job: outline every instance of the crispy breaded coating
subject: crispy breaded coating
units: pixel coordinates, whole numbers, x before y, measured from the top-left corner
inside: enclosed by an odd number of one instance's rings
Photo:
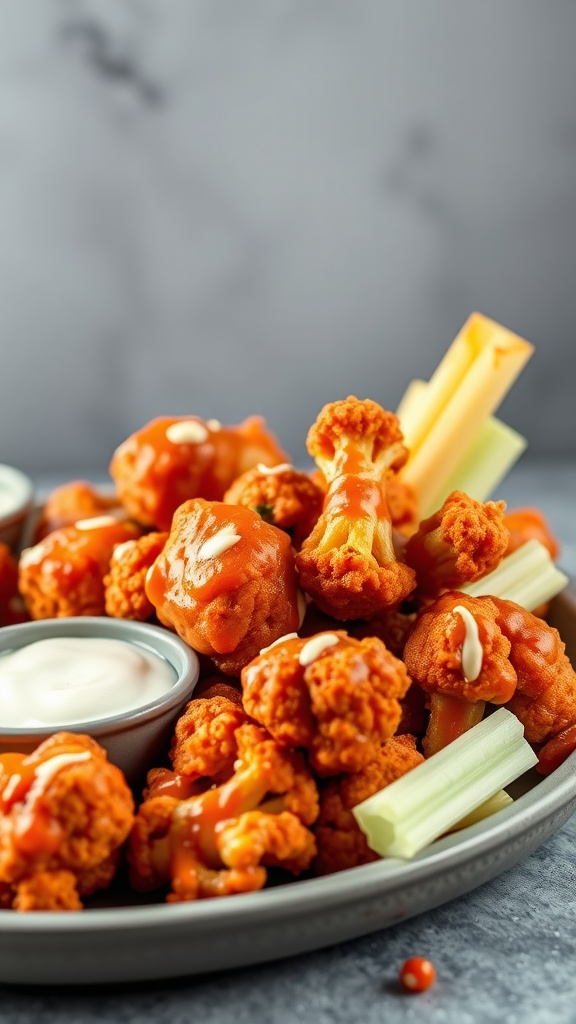
[[[40,871],[16,883],[14,889],[13,909],[21,912],[38,911],[77,911],[82,909],[83,905],[78,894],[76,877],[73,872],[65,870],[58,871]]]
[[[155,418],[124,441],[115,451],[110,466],[110,473],[116,484],[119,498],[129,515],[144,525],[160,530],[170,530],[173,513],[185,501],[198,497],[211,501],[219,501],[235,479],[260,462],[273,466],[287,461],[287,457],[261,417],[253,416],[236,426],[223,426],[216,420],[204,420],[195,416],[187,416]]]
[[[342,772],[356,772],[371,760],[382,742],[394,734],[401,717],[399,699],[404,696],[410,683],[404,664],[387,650],[378,638],[353,639],[341,630],[307,639],[294,638],[278,642],[247,665],[241,673],[245,711],[268,729],[280,744],[290,747],[302,747],[307,750],[313,770],[320,775],[333,775]]]
[[[415,572],[397,559],[394,547],[391,517],[386,498],[387,478],[404,464],[407,454],[397,417],[370,400],[361,401],[351,396],[346,400],[329,404],[323,408],[307,436],[308,449],[329,483],[322,514],[297,556],[296,563],[302,588],[324,612],[340,620],[368,619],[385,608],[400,603],[415,587]]]
[[[290,534],[294,548],[298,550],[305,538],[309,536],[321,513],[324,500],[324,492],[305,472],[299,471],[287,464],[270,469],[261,465],[250,470],[238,478],[226,492],[223,499],[225,503],[242,505],[253,509],[265,520]]]
[[[508,534],[508,543],[506,554],[510,554],[532,539],[537,539],[549,552],[552,560],[556,560],[560,553],[560,546],[558,540],[553,534],[545,515],[536,507],[523,507],[509,510],[504,517],[504,524]]]
[[[72,872],[77,893],[87,893],[110,883],[117,863],[116,857],[132,826],[134,807],[132,795],[121,771],[107,761],[105,751],[87,735],[62,732],[49,737],[30,755],[1,755],[0,761],[0,881],[14,885],[41,872]]]
[[[249,720],[241,705],[225,696],[216,696],[195,698],[187,705],[177,722],[170,752],[170,758],[175,772],[193,779],[201,777],[231,775],[237,754],[236,730]]]
[[[248,723],[236,731],[237,757],[234,774],[226,783],[184,800],[158,795],[141,804],[130,838],[128,852],[131,885],[138,891],[148,891],[170,883],[170,893],[166,899],[171,902],[216,896],[261,888],[266,882],[265,864],[281,867],[296,874],[307,868],[315,852],[315,842],[307,827],[313,823],[318,813],[318,796],[316,786],[300,753],[281,749],[264,729]]]
[[[513,602],[493,598],[498,611],[498,624],[511,646],[509,658],[518,680],[516,691],[507,706],[524,725],[525,737],[530,743],[537,744],[544,743],[576,722],[576,674],[565,652],[565,645],[556,629]]]
[[[239,675],[241,668],[263,648],[285,634],[299,628],[298,590],[290,539],[286,533],[264,522],[258,514],[247,508],[196,499],[185,503],[175,512],[169,539],[147,575],[146,592],[162,623],[171,627],[192,647],[210,658],[220,671],[227,675]]]
[[[155,609],[147,597],[145,590],[145,582],[148,571],[162,550],[168,538],[168,532],[151,532],[141,537],[119,544],[112,552],[108,572],[104,578],[105,598],[105,611],[108,616],[140,621],[146,621],[155,614]]]
[[[404,550],[404,559],[416,572],[418,587],[428,595],[436,595],[447,589],[457,590],[465,583],[480,579],[498,566],[505,554],[509,538],[504,521],[505,503],[501,501],[482,503],[471,498],[461,491],[453,491],[439,510],[420,523],[416,532],[409,540]]]
[[[319,817],[314,829],[318,850],[314,866],[315,873],[322,875],[369,863],[380,858],[370,848],[352,813],[352,808],[388,785],[422,762],[425,758],[416,750],[416,737],[406,734],[401,736],[393,736],[377,750],[376,756],[357,773],[342,776],[328,782],[321,791]]]
[[[107,517],[89,519],[53,532],[33,546],[24,550],[19,560],[19,589],[31,618],[36,619],[105,615],[104,578],[108,570],[110,558],[116,545],[140,536],[141,531],[135,524]]]
[[[347,399],[330,403],[324,406],[309,431],[306,442],[308,450],[329,483],[341,475],[366,473],[370,478],[400,469],[406,461],[408,452],[404,445],[398,418],[370,399],[360,400],[350,395]]]
[[[496,704],[506,703],[514,693],[517,683],[516,672],[510,660],[510,643],[498,625],[498,610],[495,599],[488,597],[473,598],[461,592],[448,592],[419,614],[405,644],[404,660],[411,677],[428,693],[441,693],[471,701],[489,701]],[[482,652],[481,669],[477,678],[466,680],[462,665],[462,653],[466,632],[465,623],[461,614],[453,609],[461,605],[471,613],[477,624]]]
[[[125,518],[125,513],[115,495],[108,495],[101,492],[90,483],[82,480],[74,480],[58,487],[50,492],[43,506],[40,518],[34,533],[36,543],[51,532],[74,525],[75,521],[112,514],[120,518]]]

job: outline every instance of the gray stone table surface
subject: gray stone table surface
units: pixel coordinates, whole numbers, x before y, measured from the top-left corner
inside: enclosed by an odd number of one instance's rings
[[[201,1020],[202,1024],[251,1024],[258,1022],[285,1024],[307,1021],[324,1024],[379,1024],[383,1021],[435,1024],[476,1024],[480,1022],[560,1024],[576,1021],[576,817],[519,865],[461,898],[394,927],[336,947],[280,962],[207,977],[92,989],[74,988],[63,990],[0,986],[0,1023],[5,1024],[80,1022],[99,1024],[178,1024]],[[531,503],[542,507],[563,543],[562,565],[576,577],[576,465],[572,463],[522,463],[512,472],[498,493],[512,505]],[[405,958],[417,954],[431,957],[437,967],[438,981],[430,991],[418,996],[402,994],[397,982],[398,969]]]

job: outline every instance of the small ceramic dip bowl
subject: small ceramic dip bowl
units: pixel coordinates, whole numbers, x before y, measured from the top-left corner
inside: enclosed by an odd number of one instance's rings
[[[43,619],[0,629],[0,753],[15,752],[29,754],[48,736],[63,731],[88,734],[107,750],[109,760],[121,768],[132,787],[141,785],[149,768],[161,764],[176,720],[191,696],[199,675],[199,657],[178,636],[163,628],[133,621],[101,617]],[[123,664],[124,680],[117,678],[116,654]],[[153,678],[154,689],[145,689],[149,675]],[[47,720],[42,704],[48,709],[48,724],[36,724]],[[23,725],[16,725],[20,715]],[[74,659],[78,656],[78,672]]]
[[[17,549],[27,517],[32,507],[34,492],[32,481],[27,475],[12,466],[0,464],[0,542],[7,544],[13,551]]]

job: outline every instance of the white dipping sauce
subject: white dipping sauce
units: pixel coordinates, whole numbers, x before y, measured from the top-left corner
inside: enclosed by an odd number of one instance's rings
[[[0,724],[5,727],[63,726],[106,718],[139,708],[167,693],[176,682],[176,673],[170,664],[159,656],[135,644],[118,639],[83,637],[55,637],[34,642],[19,649],[0,656]]]

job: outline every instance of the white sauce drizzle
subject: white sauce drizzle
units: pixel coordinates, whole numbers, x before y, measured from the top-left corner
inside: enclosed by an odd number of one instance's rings
[[[218,419],[213,418],[206,420],[206,426],[212,431],[216,432],[220,430],[222,426],[221,422]]]
[[[41,542],[23,550],[20,557],[19,563],[22,568],[27,568],[31,565],[40,563],[43,559],[45,555],[45,549]]]
[[[334,634],[328,633],[324,633],[309,640],[301,650],[299,657],[299,662],[303,667],[307,666],[317,659],[324,650],[333,646],[338,643],[340,638]]]
[[[256,468],[259,473],[265,475],[276,475],[286,471],[292,470],[292,464],[288,463],[284,463],[271,467],[269,467],[262,463],[258,463]]]
[[[176,681],[175,671],[165,659],[134,643],[106,637],[76,637],[64,636],[40,640],[0,656],[0,720],[5,727],[63,726],[107,718],[139,708],[167,693]]]
[[[294,639],[298,639],[298,635],[295,631],[284,635],[276,640],[268,646],[261,649],[259,653],[261,655],[266,653],[278,645],[286,641]]]
[[[227,524],[214,535],[204,542],[201,546],[196,556],[198,561],[205,561],[219,556],[229,549],[241,540],[241,536],[235,532],[235,528],[233,524]]]
[[[85,530],[96,529],[114,524],[118,524],[118,519],[111,515],[103,515],[86,519],[82,519],[75,522],[75,527],[80,530]]]
[[[453,608],[453,613],[458,613],[462,617],[465,628],[465,637],[462,646],[461,658],[462,672],[466,682],[474,682],[479,676],[482,668],[483,658],[483,649],[479,637],[478,625],[474,617],[466,607],[458,605]]]
[[[136,543],[136,539],[130,539],[115,546],[111,558],[112,561],[119,560],[123,558],[129,551],[135,547]]]
[[[171,424],[166,430],[166,436],[169,441],[174,444],[183,444],[187,443],[198,444],[204,443],[209,438],[209,432],[206,426],[202,423],[196,420],[183,420]]]
[[[46,761],[42,762],[35,766],[34,779],[23,801],[21,814],[18,816],[16,830],[17,834],[25,834],[33,824],[34,813],[36,804],[42,796],[55,776],[65,767],[72,764],[86,762],[93,755],[88,751],[64,753],[55,755]],[[19,780],[17,775],[13,777],[15,784]]]

